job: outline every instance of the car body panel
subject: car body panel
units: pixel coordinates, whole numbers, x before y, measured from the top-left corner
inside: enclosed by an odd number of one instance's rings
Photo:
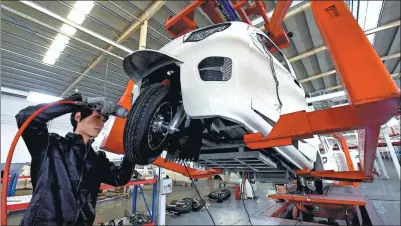
[[[183,41],[189,37],[191,33],[179,37],[160,49],[158,56],[153,50],[151,54],[165,60],[160,63],[169,61],[179,63],[181,92],[185,111],[188,116],[196,119],[219,117],[232,121],[241,125],[249,132],[261,132],[265,137],[269,134],[281,115],[293,112],[308,110],[303,88],[296,80],[293,69],[284,56],[284,61],[288,64],[287,68],[275,58],[271,58],[272,54],[263,48],[263,44],[257,40],[258,35],[270,39],[260,30],[241,22],[231,22],[230,26],[223,31],[217,32],[200,41],[192,42]],[[313,169],[316,158],[318,138],[314,137],[297,143],[298,149],[291,145],[273,148],[300,169]],[[232,62],[231,78],[226,81],[205,81],[201,79],[198,67],[199,63],[206,58],[211,56],[231,58]],[[149,62],[142,62],[143,65],[153,65],[156,58],[149,57]],[[272,72],[271,63],[272,61],[278,83],[278,95],[276,82]],[[146,72],[142,77],[150,73]],[[280,100],[282,104],[280,109]]]

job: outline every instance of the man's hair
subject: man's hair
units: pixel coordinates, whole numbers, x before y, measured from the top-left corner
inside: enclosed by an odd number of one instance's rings
[[[81,114],[80,121],[92,115],[93,112],[94,111],[88,108],[78,108],[78,109],[72,112],[70,117],[70,121],[73,127],[73,131],[74,133],[77,127],[77,120],[76,122],[75,117],[76,113],[80,112]]]

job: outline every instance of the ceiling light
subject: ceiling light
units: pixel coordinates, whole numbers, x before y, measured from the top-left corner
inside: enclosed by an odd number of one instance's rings
[[[85,14],[89,14],[89,13],[94,6],[94,5],[93,1],[76,1],[74,5],[74,8]]]
[[[58,43],[68,44],[68,43],[70,39],[66,36],[62,34],[57,34],[57,36],[55,38],[54,42],[60,42]]]
[[[73,36],[76,32],[77,30],[73,27],[67,24],[63,24],[60,29],[63,32],[69,35]]]
[[[81,24],[85,19],[85,15],[77,10],[76,9],[72,9],[69,13],[67,17],[67,19],[77,24]]]
[[[53,65],[56,61],[58,59],[54,58],[47,56],[46,56],[43,58],[43,62],[47,64]]]
[[[46,54],[45,57],[53,58],[56,59],[60,56],[61,52],[54,49],[49,49]]]
[[[343,103],[345,104],[332,105],[332,109],[333,108],[344,106],[349,105],[349,103]]]
[[[29,92],[26,99],[29,101],[39,103],[47,103],[57,101],[62,99],[62,98],[45,94],[40,93],[36,92]]]
[[[64,43],[54,41],[51,45],[50,48],[51,49],[55,52],[62,52],[66,46],[66,44]]]

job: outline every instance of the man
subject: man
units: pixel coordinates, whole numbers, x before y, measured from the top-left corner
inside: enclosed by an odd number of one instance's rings
[[[135,164],[125,155],[120,166],[116,166],[107,159],[103,151],[96,152],[92,149],[91,145],[102,129],[113,107],[109,107],[112,102],[104,101],[99,112],[71,104],[56,105],[45,110],[35,117],[22,134],[23,138],[32,158],[31,167],[31,177],[33,189],[32,198],[20,225],[92,225],[95,218],[95,208],[98,193],[101,183],[119,186],[125,185],[131,179]],[[54,133],[48,133],[47,122],[67,113],[71,113],[71,123],[74,129],[64,137]],[[44,104],[30,106],[20,111],[16,116],[18,127],[22,126],[26,119]],[[65,100],[82,101],[81,94],[74,94]]]

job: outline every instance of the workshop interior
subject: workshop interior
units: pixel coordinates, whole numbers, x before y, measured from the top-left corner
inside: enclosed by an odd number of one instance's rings
[[[104,127],[91,145],[95,151],[104,151],[108,159],[118,166],[126,155],[134,162],[135,167],[128,183],[118,187],[103,182],[98,190],[95,225],[400,225],[400,103],[400,36],[401,2],[389,0],[338,0],[334,1],[306,0],[262,0],[86,1],[1,1],[1,225],[17,225],[30,207],[34,188],[31,176],[31,156],[21,136],[40,113],[55,106],[72,105],[90,108],[95,111],[104,112],[106,100],[113,104]],[[73,129],[67,114],[47,122],[47,130],[63,137]],[[22,108],[43,103],[22,125],[17,126],[15,116]],[[78,101],[66,98],[78,93],[86,98]]]

